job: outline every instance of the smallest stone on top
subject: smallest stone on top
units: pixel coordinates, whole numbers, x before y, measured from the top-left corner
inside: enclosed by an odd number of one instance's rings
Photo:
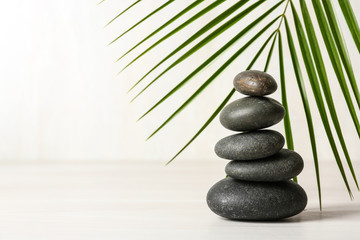
[[[245,71],[240,73],[235,76],[233,83],[235,89],[239,92],[245,95],[256,96],[261,96],[268,95],[274,93],[277,89],[277,84],[274,78],[270,75],[264,72],[256,70],[248,70],[250,71]]]

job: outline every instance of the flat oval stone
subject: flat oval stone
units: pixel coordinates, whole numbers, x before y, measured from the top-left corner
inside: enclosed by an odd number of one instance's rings
[[[280,151],[284,145],[285,141],[284,137],[278,132],[271,130],[260,130],[258,131],[248,132],[231,135],[220,140],[216,143],[215,148],[215,153],[221,158],[232,160],[251,160],[268,157]]]
[[[262,71],[254,70],[249,70],[240,73],[236,75],[233,81],[234,88],[239,92],[246,95],[255,96],[261,96],[268,95],[275,92],[277,89],[277,84],[274,78],[270,75]]]
[[[281,151],[269,157],[261,159],[249,161],[232,161],[227,164],[225,168],[227,175],[233,178],[241,180],[252,181],[263,181],[270,182],[288,180],[296,176],[303,170],[304,164],[302,159],[300,155],[293,151],[286,149],[282,149]]]
[[[220,121],[222,125],[226,128],[230,130],[237,131],[250,131],[265,128],[274,125],[282,120],[285,115],[285,110],[283,106],[278,102],[272,98],[262,97],[246,97],[234,101],[226,106],[221,112],[220,117]]]
[[[251,182],[238,180],[228,177],[216,183],[208,192],[207,197],[207,203],[210,209],[215,213],[220,216],[231,219],[244,220],[275,220],[293,216],[303,211],[307,203],[307,195],[301,186],[290,180],[278,182]]]

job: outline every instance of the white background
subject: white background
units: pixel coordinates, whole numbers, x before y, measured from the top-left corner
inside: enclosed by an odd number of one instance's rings
[[[233,76],[244,70],[255,52],[269,34],[268,32],[229,68],[187,109],[150,141],[145,142],[146,137],[154,130],[225,61],[256,32],[253,31],[237,43],[177,94],[147,117],[136,124],[136,119],[185,76],[257,16],[278,1],[269,0],[259,8],[257,13],[250,15],[210,44],[208,48],[200,50],[198,55],[190,58],[163,77],[133,103],[129,104],[130,99],[146,84],[142,84],[130,94],[125,93],[152,65],[156,63],[188,37],[197,29],[236,1],[228,1],[178,34],[171,40],[152,51],[122,74],[116,77],[117,72],[144,48],[138,49],[120,62],[113,63],[118,57],[175,13],[192,1],[176,1],[159,14],[148,20],[112,45],[106,46],[109,42],[164,1],[143,1],[109,26],[104,28],[106,23],[129,5],[132,1],[107,0],[99,6],[96,1],[81,0],[73,1],[18,0],[2,2],[0,13],[0,160],[42,161],[63,160],[129,160],[134,159],[165,162],[182,147],[206,120],[231,88]],[[285,51],[287,83],[291,117],[296,150],[311,164],[311,153],[306,123],[288,52]],[[184,160],[217,159],[212,149],[217,140],[232,133],[222,128],[217,119],[180,157]],[[357,160],[360,153],[359,141],[333,72],[328,71],[337,108],[351,156]],[[317,111],[313,108],[313,115],[321,161],[333,161],[333,157]],[[357,68],[360,58],[344,21],[337,8],[358,80],[360,76]],[[192,15],[192,11],[146,43],[146,46]],[[278,79],[277,47],[268,72]],[[356,13],[360,12],[360,1],[351,1]],[[155,71],[144,83],[150,82],[161,71]],[[262,70],[265,56],[254,67]],[[314,102],[309,85],[306,79],[310,101]],[[280,6],[272,18],[281,13],[285,6]],[[273,128],[283,132],[282,122]],[[280,100],[280,90],[271,97]],[[291,22],[290,8],[287,13]],[[241,96],[236,93],[233,100]],[[199,6],[207,5],[209,0]],[[327,65],[331,68],[325,54]]]

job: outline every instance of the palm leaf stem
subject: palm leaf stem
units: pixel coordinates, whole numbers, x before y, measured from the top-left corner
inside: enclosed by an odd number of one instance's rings
[[[285,7],[281,16],[282,16],[282,17],[279,23],[277,30],[279,31],[282,24],[284,20],[285,15],[288,8],[289,4],[291,0],[287,0]]]

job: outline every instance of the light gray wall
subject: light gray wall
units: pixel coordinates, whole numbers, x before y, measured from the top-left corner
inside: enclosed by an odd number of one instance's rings
[[[127,95],[126,91],[154,64],[163,58],[173,48],[177,46],[198,28],[235,1],[229,1],[150,53],[119,76],[115,74],[142,49],[139,49],[119,63],[113,63],[119,56],[176,12],[192,1],[177,1],[167,8],[163,15],[159,15],[143,23],[141,27],[127,34],[114,45],[105,46],[115,37],[155,8],[154,1],[145,0],[131,11],[106,28],[102,26],[134,0],[119,1],[107,0],[98,7],[96,1],[81,0],[73,1],[18,0],[3,2],[0,11],[0,63],[0,160],[100,160],[143,159],[166,162],[194,134],[224,97],[232,86],[232,78],[239,72],[245,69],[254,53],[270,33],[267,33],[218,78],[213,85],[194,101],[194,105],[187,109],[150,141],[145,142],[146,137],[158,126],[237,49],[243,45],[255,32],[253,31],[233,46],[230,51],[225,53],[170,100],[137,124],[135,120],[181,79],[197,66],[235,34],[260,14],[251,15],[211,43],[207,49],[202,49],[196,57],[193,56],[163,77],[132,105],[127,102],[161,70],[156,71],[133,92]],[[286,71],[290,111],[295,141],[295,148],[307,159],[312,159],[306,123],[288,52],[285,51]],[[222,128],[217,119],[184,153],[181,158],[191,160],[216,158],[212,148],[217,140],[232,133]],[[328,73],[332,82],[332,89],[351,155],[356,159],[360,154],[359,141],[333,73],[329,69]],[[313,113],[318,141],[320,158],[325,161],[334,159],[315,107]],[[360,76],[357,68],[360,58],[344,21],[341,16],[344,36],[347,41],[358,80]],[[278,79],[277,54],[276,47],[269,72]],[[256,13],[262,12],[278,1],[268,0]],[[351,1],[356,12],[360,12],[360,1]],[[263,69],[265,54],[254,68]],[[306,82],[311,103],[314,103],[308,82]],[[279,124],[273,128],[283,132],[283,125]],[[272,96],[280,101],[280,90]],[[284,11],[282,5],[272,17]],[[170,30],[165,29],[157,38]],[[174,24],[178,26],[182,19]],[[240,97],[237,93],[233,99]]]

